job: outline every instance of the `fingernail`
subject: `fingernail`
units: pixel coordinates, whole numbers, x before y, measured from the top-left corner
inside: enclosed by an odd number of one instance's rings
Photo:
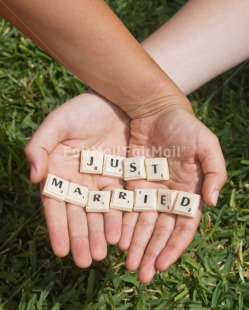
[[[218,199],[219,195],[219,191],[215,191],[212,196],[212,203],[215,207],[216,206]]]

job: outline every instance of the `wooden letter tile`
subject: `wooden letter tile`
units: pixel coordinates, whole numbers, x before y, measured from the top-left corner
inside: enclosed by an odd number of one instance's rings
[[[124,179],[128,181],[133,180],[146,179],[146,174],[144,161],[145,157],[143,156],[137,156],[139,157],[134,157],[126,158],[124,161]]]
[[[173,190],[165,189],[158,189],[157,209],[157,211],[162,212],[172,212],[172,211],[175,201],[178,192]]]
[[[147,180],[150,181],[157,181],[168,180],[169,178],[169,174],[168,163],[167,158],[147,158],[146,160],[145,158],[145,163],[147,176]]]
[[[88,188],[85,187],[71,182],[70,181],[69,185],[66,197],[65,196],[65,201],[82,207],[85,207],[87,202],[88,194]]]
[[[63,179],[58,177],[51,174],[48,174],[45,185],[43,190],[43,194],[51,198],[55,199],[59,201],[64,201],[67,191],[69,184],[69,182]]]
[[[81,157],[81,159],[80,172],[85,173],[96,174],[100,174],[102,173],[103,165],[103,159],[104,155],[103,152],[95,151],[86,151],[82,150]]]
[[[110,205],[110,208],[131,212],[133,207],[134,199],[134,193],[135,192],[126,190],[120,189],[114,189],[113,194],[112,192],[112,197]]]
[[[135,198],[134,211],[156,211],[157,203],[157,190],[155,189],[136,189],[135,192]]]
[[[109,207],[111,192],[109,191],[89,191],[88,202],[86,207],[86,211],[89,212],[107,212],[109,211]]]
[[[108,176],[116,178],[123,178],[123,164],[125,157],[118,156],[107,154],[106,154],[104,158],[103,174],[104,176]]]
[[[178,194],[175,204],[173,208],[173,213],[184,215],[184,216],[195,217],[196,214],[200,203],[200,195],[195,194],[186,192],[179,191]]]

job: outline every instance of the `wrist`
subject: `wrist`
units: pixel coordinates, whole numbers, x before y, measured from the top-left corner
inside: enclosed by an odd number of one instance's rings
[[[137,119],[144,118],[152,116],[157,116],[176,109],[184,109],[191,113],[193,113],[192,107],[188,99],[172,81],[168,77],[168,81],[157,83],[149,83],[140,89],[140,95],[126,95],[120,100],[118,105],[122,109],[133,119]]]

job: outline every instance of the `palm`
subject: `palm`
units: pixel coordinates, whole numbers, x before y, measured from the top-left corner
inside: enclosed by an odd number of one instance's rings
[[[64,104],[51,113],[45,120],[30,142],[38,140],[46,140],[47,145],[41,147],[48,152],[47,162],[48,172],[56,175],[67,180],[87,187],[91,190],[111,190],[122,185],[120,180],[99,175],[83,174],[79,172],[80,151],[83,149],[97,149],[122,156],[125,156],[127,141],[129,132],[127,116],[117,108],[107,102],[103,99],[93,94],[84,94],[75,98]],[[102,259],[106,256],[107,246],[106,241],[110,243],[117,243],[121,235],[122,221],[122,213],[116,210],[112,210],[108,213],[104,215],[99,213],[86,214],[84,209],[69,203],[60,203],[50,198],[42,196],[44,210],[52,246],[56,255],[63,256],[67,254],[70,246],[76,264],[81,267],[86,267],[91,264],[92,258],[96,260]],[[53,149],[50,145],[56,146]]]
[[[48,166],[48,170],[53,173],[73,182],[87,186],[91,189],[100,190],[111,184],[121,184],[120,180],[99,175],[83,174],[79,172],[79,159],[81,149],[98,149],[107,152],[116,153],[121,156],[125,156],[127,142],[129,133],[127,116],[117,108],[95,95],[87,94],[83,94],[66,103],[53,112],[51,121],[63,124],[64,130],[62,140],[53,151],[49,155]]]
[[[201,194],[204,177],[203,166],[201,162],[205,156],[207,148],[214,136],[195,116],[184,110],[174,110],[158,117],[153,117],[131,121],[131,136],[129,145],[131,152],[140,148],[141,153],[146,148],[147,155],[157,157],[168,156],[170,172],[170,180],[161,182],[133,181],[128,183],[128,189],[141,188],[162,188],[166,187],[170,189],[187,191]],[[129,222],[138,222],[133,228],[134,232],[127,231],[127,236],[122,238],[120,244],[123,249],[130,249],[126,263],[128,269],[135,271],[141,262],[139,275],[140,281],[146,283],[150,281],[157,269],[164,270],[177,259],[190,243],[197,229],[201,216],[201,208],[196,217],[192,219],[165,213],[156,214],[152,212],[145,212],[139,215],[135,213],[125,215],[123,219],[124,225]],[[153,149],[160,152],[153,155]]]

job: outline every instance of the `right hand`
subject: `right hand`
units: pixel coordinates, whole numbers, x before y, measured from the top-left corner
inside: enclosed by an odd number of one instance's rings
[[[122,180],[91,174],[83,174],[79,172],[79,156],[82,149],[94,148],[122,156],[126,156],[126,147],[128,142],[129,122],[127,115],[118,108],[97,95],[86,93],[78,96],[63,104],[49,114],[35,133],[25,148],[25,154],[31,165],[30,179],[33,183],[41,182],[41,188],[43,187],[47,173],[51,173],[66,180],[85,186],[92,190],[111,190],[115,188],[122,188]],[[107,243],[115,244],[120,240],[122,223],[122,211],[111,209],[107,214],[97,213],[86,213],[85,209],[70,203],[60,202],[45,196],[41,195],[52,248],[55,254],[62,257],[68,254],[70,248],[76,265],[83,268],[88,267],[93,260],[101,260],[107,255]]]

